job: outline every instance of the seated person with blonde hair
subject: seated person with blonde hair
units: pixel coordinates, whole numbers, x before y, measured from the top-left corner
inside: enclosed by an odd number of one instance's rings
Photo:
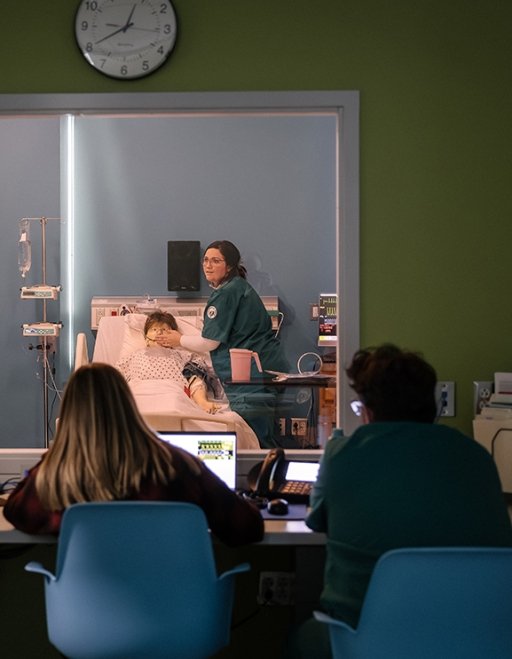
[[[197,405],[207,413],[215,414],[221,406],[208,399],[208,388],[216,395],[220,385],[212,370],[205,361],[196,354],[177,349],[165,347],[161,342],[171,331],[177,329],[177,324],[173,315],[167,312],[157,311],[148,316],[144,326],[145,348],[136,351],[120,361],[116,365],[128,382],[135,380],[172,380],[183,384],[184,391]]]
[[[263,520],[258,509],[232,491],[198,458],[159,439],[142,418],[126,381],[115,367],[99,362],[80,367],[71,376],[66,386],[60,408],[60,419],[54,440],[40,461],[18,485],[9,497],[4,508],[4,517],[17,528],[27,533],[59,534],[63,511],[72,504],[93,501],[179,501],[195,504],[204,511],[211,531],[223,543],[234,546],[260,541],[264,534]]]

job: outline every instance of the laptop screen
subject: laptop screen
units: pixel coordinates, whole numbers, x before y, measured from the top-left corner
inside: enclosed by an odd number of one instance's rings
[[[181,448],[202,460],[208,468],[220,478],[232,490],[236,489],[236,432],[232,431],[160,431],[156,433],[160,439]]]

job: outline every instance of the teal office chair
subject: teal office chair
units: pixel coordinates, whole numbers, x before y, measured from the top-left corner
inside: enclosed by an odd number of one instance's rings
[[[377,563],[367,591],[357,629],[316,611],[315,618],[329,625],[331,644],[334,659],[510,659],[512,655],[512,548],[414,548],[393,550],[383,555]]]
[[[198,507],[184,502],[137,502],[76,503],[65,511],[59,539],[55,575],[36,562],[29,562],[24,569],[44,575],[48,634],[51,643],[67,657],[75,659],[172,659],[200,659],[210,656],[229,643],[235,574],[249,570],[249,564],[242,564],[217,577],[211,541],[204,512]]]

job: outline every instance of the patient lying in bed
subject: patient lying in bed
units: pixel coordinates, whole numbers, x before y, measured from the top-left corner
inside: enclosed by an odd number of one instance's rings
[[[215,397],[219,392],[220,383],[205,361],[195,354],[160,346],[160,339],[171,330],[177,330],[177,324],[173,315],[167,312],[157,311],[148,316],[143,329],[146,347],[138,350],[117,362],[116,366],[122,373],[128,382],[135,381],[166,380],[173,381],[182,386],[184,392],[202,409],[210,414],[214,414],[220,409],[220,405],[208,399],[208,388]]]
[[[258,439],[248,424],[235,412],[230,409],[228,401],[218,379],[210,379],[210,374],[214,374],[208,354],[199,356],[181,348],[174,351],[185,358],[183,363],[186,368],[184,373],[179,370],[170,377],[164,377],[163,372],[139,371],[134,364],[128,367],[131,372],[126,376],[140,412],[152,428],[156,430],[213,431],[224,430],[235,430],[237,434],[237,449],[259,449]],[[100,318],[92,361],[108,363],[120,367],[131,355],[142,351],[155,356],[159,353],[155,348],[145,351],[147,340],[144,336],[144,328],[148,317],[140,313],[132,313],[127,315],[113,317],[107,316]],[[195,402],[186,391],[185,387],[192,385],[191,376],[196,374],[195,367],[205,362],[207,366],[206,377],[200,369],[199,384],[206,383],[205,393],[210,400],[209,404],[218,408],[214,415],[206,411]],[[197,318],[177,318],[178,330],[184,333],[200,333]],[[88,360],[83,347],[77,354],[75,364],[79,366]],[[210,384],[215,388],[212,396]]]

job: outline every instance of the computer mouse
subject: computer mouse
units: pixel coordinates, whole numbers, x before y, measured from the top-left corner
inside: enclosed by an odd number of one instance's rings
[[[286,515],[288,512],[288,502],[284,499],[279,498],[277,499],[273,499],[268,502],[267,507],[268,512],[273,515]]]

